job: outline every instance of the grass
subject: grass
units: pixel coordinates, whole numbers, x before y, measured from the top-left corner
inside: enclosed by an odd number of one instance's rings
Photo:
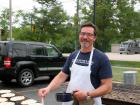
[[[110,61],[112,65],[112,66],[116,66],[125,67],[129,67],[140,68],[140,62],[130,61],[118,61],[112,60]]]
[[[113,73],[113,81],[122,82],[123,82],[123,73],[124,71],[128,71],[130,70],[133,71],[131,70],[137,71],[136,77],[137,81],[137,84],[140,85],[140,62],[125,61],[111,61]]]

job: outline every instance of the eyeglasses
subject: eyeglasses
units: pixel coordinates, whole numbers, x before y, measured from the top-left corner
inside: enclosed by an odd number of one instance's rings
[[[86,36],[85,35],[88,37],[94,36],[94,34],[92,33],[84,32],[80,32],[81,37],[82,36]]]

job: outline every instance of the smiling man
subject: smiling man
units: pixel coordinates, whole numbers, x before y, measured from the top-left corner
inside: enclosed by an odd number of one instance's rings
[[[96,40],[96,26],[91,23],[86,23],[82,25],[81,26],[79,36],[79,40],[81,47],[79,50],[75,51],[68,57],[66,62],[62,70],[52,81],[46,88],[41,89],[38,91],[38,95],[41,97],[43,97],[49,93],[51,91],[57,88],[70,76],[70,79],[66,92],[71,93],[75,92],[74,93],[74,95],[79,102],[79,103],[83,103],[81,102],[88,99],[93,99],[94,103],[93,105],[102,105],[101,98],[101,96],[111,92],[112,88],[112,71],[110,63],[108,58],[105,54],[94,47],[94,44]],[[73,103],[73,101],[69,101],[71,102],[64,102],[63,105],[72,105]]]

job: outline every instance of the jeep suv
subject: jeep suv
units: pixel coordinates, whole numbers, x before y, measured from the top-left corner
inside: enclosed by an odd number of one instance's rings
[[[32,84],[34,81],[34,79],[40,76],[50,76],[51,78],[55,76],[62,68],[63,65],[66,60],[66,59],[62,54],[54,45],[38,42],[33,42],[15,41],[0,41],[0,80],[6,83],[10,82],[12,79],[16,79],[17,83],[21,86],[24,87],[32,85]]]

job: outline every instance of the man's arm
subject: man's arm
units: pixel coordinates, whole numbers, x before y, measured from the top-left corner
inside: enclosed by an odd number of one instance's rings
[[[61,84],[65,82],[65,81],[68,77],[68,75],[61,71],[51,82],[48,86],[47,88],[51,89],[49,90],[51,91],[57,89]]]
[[[101,85],[96,89],[92,91],[90,91],[89,90],[88,95],[92,97],[96,97],[104,95],[112,91],[112,78],[107,78],[109,79],[102,79],[101,81]]]
[[[43,88],[38,91],[38,95],[39,97],[43,97],[49,93],[51,91],[57,89],[63,82],[64,84],[64,82],[68,77],[68,75],[61,71],[57,76],[56,74],[56,76],[47,87]]]
[[[109,79],[102,79],[101,82],[101,87],[100,85],[97,89],[89,91],[77,90],[76,91],[74,94],[74,95],[77,99],[79,102],[84,100],[87,99],[87,96],[94,98],[100,96],[104,95],[112,91],[112,78],[107,78]]]

